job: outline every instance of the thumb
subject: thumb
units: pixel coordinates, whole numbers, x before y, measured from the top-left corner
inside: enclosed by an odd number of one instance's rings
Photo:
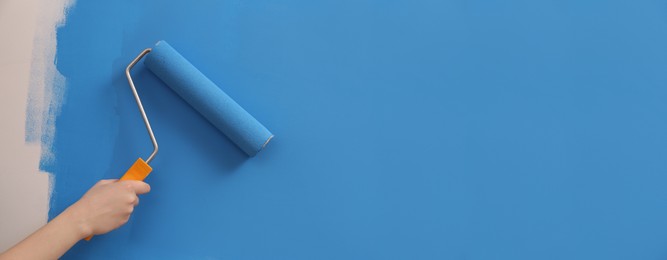
[[[137,195],[142,194],[148,193],[150,190],[150,185],[142,181],[130,180],[124,180],[120,182],[122,182],[130,187]]]

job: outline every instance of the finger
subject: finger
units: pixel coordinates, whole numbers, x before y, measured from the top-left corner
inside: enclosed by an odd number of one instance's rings
[[[137,194],[144,194],[149,192],[150,190],[150,186],[146,183],[142,181],[128,180],[121,181],[121,182],[127,185]]]
[[[139,205],[139,197],[137,196],[134,201],[134,205],[135,207]]]

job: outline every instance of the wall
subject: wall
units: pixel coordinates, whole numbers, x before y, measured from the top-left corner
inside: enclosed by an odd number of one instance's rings
[[[39,9],[39,1],[19,0],[0,1],[0,31],[3,39],[0,43],[0,74],[3,86],[0,90],[0,118],[2,118],[0,141],[2,145],[0,149],[0,156],[3,160],[0,164],[0,232],[0,252],[8,248],[47,222],[49,187],[49,175],[39,171],[39,163],[41,152],[40,142],[34,142],[26,143],[26,114],[31,78],[32,58],[37,27],[50,25],[38,22],[37,16],[43,9]],[[45,4],[44,8],[57,8],[57,4]],[[54,31],[52,23],[49,30]],[[51,49],[55,50],[55,45]]]
[[[135,54],[160,39],[167,40],[211,79],[274,132],[276,139],[255,158],[248,158],[139,63],[133,74],[161,146],[149,178],[153,191],[143,197],[129,224],[118,230],[76,245],[64,258],[321,259],[664,259],[667,252],[666,158],[667,66],[667,24],[661,3],[650,1],[607,1],[603,3],[569,1],[324,1],[211,1],[179,2],[147,1],[79,2],[69,11],[66,25],[58,29],[57,68],[66,80],[66,91],[55,125],[53,160],[41,162],[41,169],[54,175],[49,217],[57,215],[100,178],[116,178],[139,156],[147,156],[152,150],[122,71]]]

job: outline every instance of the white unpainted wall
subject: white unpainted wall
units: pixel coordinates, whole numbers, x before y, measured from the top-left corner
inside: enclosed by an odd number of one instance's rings
[[[56,81],[64,82],[55,68],[56,32],[57,26],[64,21],[66,9],[71,1],[67,0],[0,0],[0,182],[0,252],[4,251],[46,223],[49,204],[50,186],[49,173],[40,172],[39,165],[41,156],[50,157],[50,141],[53,136],[55,114],[48,111],[58,111],[62,91],[53,91]],[[33,100],[28,108],[28,97]],[[31,119],[26,123],[27,114]],[[26,124],[30,128],[27,135]],[[26,143],[26,135],[31,140]]]

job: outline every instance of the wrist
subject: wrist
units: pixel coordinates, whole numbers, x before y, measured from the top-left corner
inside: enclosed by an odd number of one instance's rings
[[[69,229],[71,229],[78,238],[82,239],[93,235],[93,231],[89,224],[88,225],[85,217],[73,207],[69,207],[62,213],[55,218],[62,218],[63,222],[65,222]]]

